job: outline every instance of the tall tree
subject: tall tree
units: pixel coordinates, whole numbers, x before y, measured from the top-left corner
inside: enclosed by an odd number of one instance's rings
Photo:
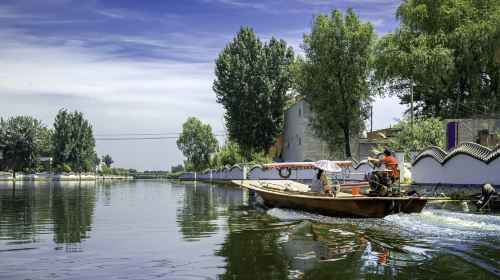
[[[217,148],[218,143],[209,124],[203,124],[201,121],[194,117],[189,117],[183,125],[182,133],[177,141],[177,145],[187,159],[186,169],[188,166],[192,166],[193,171],[197,172],[202,171],[210,166],[210,161],[211,155],[215,153]]]
[[[372,48],[376,36],[373,26],[370,22],[362,23],[352,9],[348,9],[344,17],[339,10],[334,9],[330,15],[322,14],[315,18],[310,35],[305,33],[303,46],[306,57],[297,61],[297,89],[309,104],[312,112],[309,123],[317,136],[327,142],[334,153],[337,149],[343,150],[344,156],[351,157],[350,146],[350,140],[351,136],[357,137],[362,130],[367,116],[367,106],[370,101],[370,88],[368,82],[370,67]]]
[[[6,165],[15,172],[19,171],[34,172],[38,170],[40,166],[40,159],[43,148],[41,139],[43,134],[46,133],[47,129],[42,123],[41,121],[28,116],[17,116],[9,118],[7,121],[0,120],[0,151],[2,155],[5,166]]]
[[[403,104],[410,104],[409,82],[413,80],[415,85],[414,90],[415,112],[420,115],[446,117],[463,117],[491,115],[500,113],[500,2],[495,0],[406,0],[398,7],[397,16],[400,20],[400,25],[393,33],[389,33],[379,40],[376,50],[376,77],[400,97]]]
[[[111,167],[111,164],[115,161],[113,161],[111,156],[108,154],[106,154],[106,155],[102,157],[102,162],[108,166],[109,167]]]
[[[242,27],[233,40],[224,49],[219,55],[215,62],[215,72],[216,78],[214,82],[213,89],[217,96],[217,101],[222,104],[226,111],[225,118],[230,139],[238,143],[246,158],[250,160],[252,151],[267,151],[274,143],[283,126],[283,111],[286,105],[287,97],[287,92],[291,85],[290,67],[293,63],[294,57],[293,49],[283,40],[271,39],[269,43],[263,44],[260,39],[256,36],[251,28]]]
[[[96,160],[95,149],[95,141],[91,124],[84,118],[82,113],[77,111],[70,113],[68,113],[66,109],[61,109],[56,116],[54,123],[54,132],[52,137],[54,150],[54,164],[56,169],[66,171],[71,170],[77,172],[88,171],[92,170],[93,165]]]

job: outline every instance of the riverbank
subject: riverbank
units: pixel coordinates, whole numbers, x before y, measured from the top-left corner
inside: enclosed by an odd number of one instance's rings
[[[85,181],[108,180],[128,180],[135,179],[131,176],[107,175],[101,175],[89,173],[80,173],[82,174],[74,173],[41,173],[27,174],[20,172],[14,173],[0,173],[0,181]]]

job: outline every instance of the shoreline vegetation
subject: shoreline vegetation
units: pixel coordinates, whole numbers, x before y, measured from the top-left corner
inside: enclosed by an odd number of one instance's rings
[[[49,173],[45,172],[41,173],[28,173],[18,172],[14,174],[9,172],[0,172],[0,181],[43,181],[41,182],[50,181],[86,181],[109,180],[136,180],[159,179],[178,179],[181,173],[161,172],[140,172],[125,174],[110,174],[88,173],[82,173],[80,174],[71,172],[67,173],[64,172],[60,173]]]
[[[27,174],[20,172],[15,174],[9,173],[0,173],[0,181],[86,181],[109,180],[132,180],[135,178],[132,176],[124,175],[119,175],[105,174],[105,175],[85,173],[81,174],[73,173],[41,173]]]

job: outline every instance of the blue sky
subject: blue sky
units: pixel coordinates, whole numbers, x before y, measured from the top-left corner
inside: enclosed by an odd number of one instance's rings
[[[66,0],[22,0],[4,1],[0,5],[0,117],[6,118],[17,115],[31,115],[51,126],[59,108],[82,111],[92,124],[96,135],[119,133],[155,133],[180,132],[182,123],[190,116],[195,116],[212,125],[215,131],[223,130],[223,109],[216,101],[212,89],[214,61],[218,54],[242,26],[251,26],[263,41],[273,37],[285,39],[299,54],[303,33],[309,31],[314,15],[337,8],[343,11],[348,7],[353,7],[363,20],[371,20],[380,36],[396,27],[395,11],[401,1],[375,0],[341,1],[311,0],[282,0],[260,1],[226,0],[191,0],[181,1],[140,0],[88,1]],[[116,166],[136,168],[140,170],[165,169],[182,162],[183,158],[173,139],[133,141],[97,141],[98,155],[111,154]],[[377,129],[387,126],[405,110],[394,97],[383,100],[378,99],[374,106],[374,125]]]

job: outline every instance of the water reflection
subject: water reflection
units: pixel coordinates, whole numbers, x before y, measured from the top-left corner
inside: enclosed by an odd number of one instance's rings
[[[176,279],[210,278],[231,279],[240,278],[263,279],[414,279],[418,278],[497,279],[500,275],[500,215],[464,213],[451,204],[427,207],[422,214],[399,214],[380,219],[354,219],[336,218],[279,208],[267,209],[245,190],[233,187],[194,183],[156,181],[136,181],[132,182],[61,182],[21,183],[13,187],[12,183],[0,183],[0,278],[11,279],[63,277],[106,279],[131,277],[135,279],[167,278]]]
[[[351,278],[363,278],[367,275],[376,279],[396,278],[401,279],[410,279],[416,276],[432,275],[437,272],[456,276],[460,279],[494,279],[499,276],[499,232],[496,228],[497,216],[487,217],[480,215],[457,213],[441,210],[428,210],[421,214],[387,216],[385,219],[351,219],[335,218],[284,209],[273,209],[268,212],[271,216],[290,221],[301,221],[300,225],[292,228],[286,233],[289,237],[283,238],[283,248],[290,261],[290,270],[304,279],[319,279],[344,278],[346,274]],[[489,221],[477,227],[481,220]],[[435,218],[440,215],[447,216],[442,218]],[[450,226],[450,219],[455,222]]]
[[[37,243],[41,234],[53,234],[53,241],[58,244],[65,244],[66,251],[73,251],[78,250],[78,244],[88,237],[90,231],[94,211],[95,189],[95,182],[53,182],[49,183],[43,182],[3,183],[0,187],[0,234],[1,240],[5,240],[6,244],[22,244]]]
[[[177,221],[179,225],[181,233],[186,241],[197,241],[204,237],[208,237],[216,233],[220,230],[221,225],[225,219],[229,214],[229,209],[242,204],[243,197],[241,189],[232,187],[218,187],[213,185],[193,182],[195,183],[174,184],[174,187],[179,187],[184,188],[184,197],[182,207],[177,209]]]
[[[229,231],[225,241],[217,255],[225,257],[226,261],[226,270],[224,275],[218,276],[222,279],[230,279],[251,277],[253,279],[286,279],[288,274],[288,264],[283,252],[278,242],[281,236],[281,231],[289,226],[290,223],[283,224],[278,220],[270,217],[262,210],[256,209],[251,206],[243,206],[231,212],[228,222]]]

